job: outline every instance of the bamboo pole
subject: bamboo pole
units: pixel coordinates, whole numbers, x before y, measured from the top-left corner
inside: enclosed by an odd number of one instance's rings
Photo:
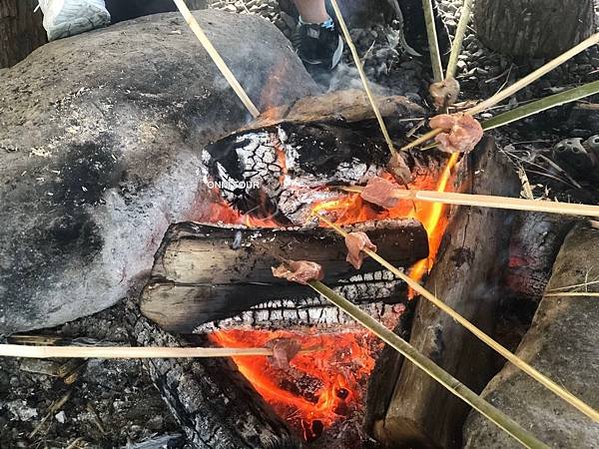
[[[544,297],[599,297],[599,292],[556,292],[552,293],[548,293],[544,294]]]
[[[422,0],[423,7],[427,31],[427,35],[432,68],[435,82],[440,82],[444,79],[437,34],[432,0]]]
[[[377,105],[368,80],[365,73],[364,68],[357,50],[352,39],[348,28],[338,4],[337,0],[331,0],[331,4],[337,17],[338,22],[351,53],[365,91],[380,127],[390,152],[392,156],[396,156],[397,152],[389,133],[381,113]]]
[[[418,283],[376,253],[366,248],[365,247],[364,252],[397,277],[405,282],[411,288],[455,320],[487,345],[505,358],[511,363],[526,373],[531,377],[594,421],[599,423],[599,413],[581,400],[518,357],[493,339]],[[348,233],[318,213],[317,217],[327,224],[342,236],[346,237]]]
[[[508,416],[483,399],[407,342],[367,314],[358,307],[319,281],[309,282],[310,287],[327,299],[404,356],[453,394],[468,404],[490,420],[527,448],[536,449],[549,449],[549,447],[519,425]]]
[[[446,73],[446,78],[454,78],[456,73],[458,58],[462,48],[462,45],[468,23],[470,19],[473,0],[464,0],[463,3],[461,14],[452,46],[447,68]]]
[[[256,118],[261,114],[236,78],[204,32],[199,24],[188,8],[183,0],[173,0],[182,15],[192,31],[196,36],[202,45],[236,94],[253,117]]]
[[[95,347],[69,346],[31,346],[4,344],[0,346],[0,356],[26,358],[87,358],[110,359],[136,359],[159,358],[202,358],[225,357],[273,356],[273,349],[267,348],[205,348],[191,347],[187,348],[175,347]],[[315,352],[319,348],[303,349],[299,353]]]
[[[394,198],[410,201],[420,201],[453,205],[482,207],[533,212],[539,212],[566,215],[595,217],[599,217],[599,206],[582,204],[555,202],[540,200],[534,200],[499,196],[422,190],[407,190],[396,188],[393,193]],[[343,190],[354,193],[358,193],[363,191],[363,187],[357,187],[342,188]]]

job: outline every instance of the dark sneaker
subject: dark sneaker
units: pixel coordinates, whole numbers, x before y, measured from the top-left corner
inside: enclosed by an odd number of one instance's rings
[[[299,56],[305,64],[331,70],[336,67],[340,60],[342,55],[344,46],[343,41],[332,20],[332,19],[322,24],[313,24],[303,23],[300,19],[292,40],[295,48]]]

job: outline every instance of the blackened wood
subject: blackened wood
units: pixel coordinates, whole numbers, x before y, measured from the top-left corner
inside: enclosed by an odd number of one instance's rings
[[[239,372],[230,360],[222,359],[149,359],[144,361],[144,365],[167,405],[177,420],[195,449],[300,449],[302,445],[291,433],[284,422],[276,416],[270,407]],[[206,343],[197,341],[191,342],[164,332],[144,318],[139,316],[139,312],[135,305],[129,304],[128,320],[131,328],[131,333],[137,344],[144,346],[186,346],[192,343],[197,345]]]
[[[324,266],[326,275],[325,281],[329,286],[339,286],[355,275],[375,272],[379,267],[371,260],[366,260],[361,270],[355,270],[345,261],[346,251],[344,241],[334,231],[320,228],[308,230],[244,229],[187,223],[171,225],[157,254],[151,278],[142,294],[141,309],[146,316],[170,331],[187,332],[204,323],[237,315],[255,305],[274,299],[304,299],[313,295],[309,288],[272,277],[271,267],[279,263],[275,256],[298,260],[312,260]],[[390,220],[357,225],[350,228],[367,231],[379,248],[380,254],[399,266],[406,266],[428,255],[428,242],[426,232],[420,223],[414,220]],[[393,302],[395,292],[388,292],[388,297],[376,298],[381,301]]]
[[[502,296],[497,291],[497,283],[507,263],[507,249],[514,213],[484,208],[462,207],[456,210],[447,229],[437,261],[426,284],[428,289],[485,332],[493,334],[495,314]],[[447,449],[460,447],[461,429],[468,410],[467,406],[411,363],[403,363],[384,421],[375,424],[378,438],[398,446],[403,444]],[[480,391],[493,374],[494,352],[445,314],[441,312],[429,302],[420,298],[417,306],[411,334],[410,343],[474,391]],[[493,142],[489,138],[474,152],[471,193],[517,196],[520,184],[504,155],[498,152]]]
[[[521,214],[517,217],[510,243],[508,270],[505,275],[506,285],[512,295],[520,301],[531,301],[537,304],[541,297],[549,280],[555,259],[568,232],[575,222],[575,218],[532,212],[531,213]]]
[[[47,41],[46,34],[42,26],[42,16],[41,11],[33,12],[39,2],[36,0],[0,0],[0,68],[9,67],[24,59],[27,55]]]
[[[594,0],[476,0],[474,11],[475,28],[483,43],[493,49],[508,55],[518,57],[546,57],[557,56],[580,42],[595,32]]]

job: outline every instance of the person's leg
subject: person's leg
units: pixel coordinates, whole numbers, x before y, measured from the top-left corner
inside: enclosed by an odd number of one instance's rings
[[[296,7],[300,15],[305,22],[310,23],[322,23],[330,19],[330,17],[326,9],[325,0],[293,0]]]
[[[105,6],[104,0],[39,0],[39,4],[44,15],[43,25],[47,32],[49,41],[58,39],[78,34],[109,25],[111,20],[110,15]]]
[[[341,58],[343,50],[343,41],[326,9],[325,0],[293,0],[300,15],[299,20],[298,27],[293,38],[293,42],[298,54],[305,64],[312,66],[329,70],[333,69],[339,62]]]

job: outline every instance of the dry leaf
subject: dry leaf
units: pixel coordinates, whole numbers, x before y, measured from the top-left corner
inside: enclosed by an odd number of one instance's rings
[[[379,177],[374,177],[369,180],[367,185],[361,193],[361,198],[368,202],[387,209],[391,209],[396,206],[399,201],[398,197],[394,199],[393,192],[397,189],[397,185],[386,179]]]
[[[314,262],[308,261],[289,261],[275,268],[271,268],[274,277],[285,279],[291,282],[294,282],[305,285],[312,281],[321,280],[324,278],[324,272],[322,266]]]
[[[346,259],[355,269],[360,269],[363,263],[364,258],[366,255],[364,248],[374,252],[377,252],[377,247],[372,243],[367,235],[363,232],[351,232],[345,238],[345,243],[348,250],[348,254]]]
[[[478,143],[482,139],[484,131],[479,122],[471,116],[466,114],[456,114],[452,115],[444,114],[433,117],[430,121],[430,127],[434,129],[442,129],[446,131],[436,136],[435,141],[439,144],[440,150],[450,153],[467,153],[473,150]]]
[[[457,101],[460,91],[460,83],[453,77],[442,80],[444,81],[434,83],[429,86],[429,92],[437,109],[441,109],[452,105]]]

